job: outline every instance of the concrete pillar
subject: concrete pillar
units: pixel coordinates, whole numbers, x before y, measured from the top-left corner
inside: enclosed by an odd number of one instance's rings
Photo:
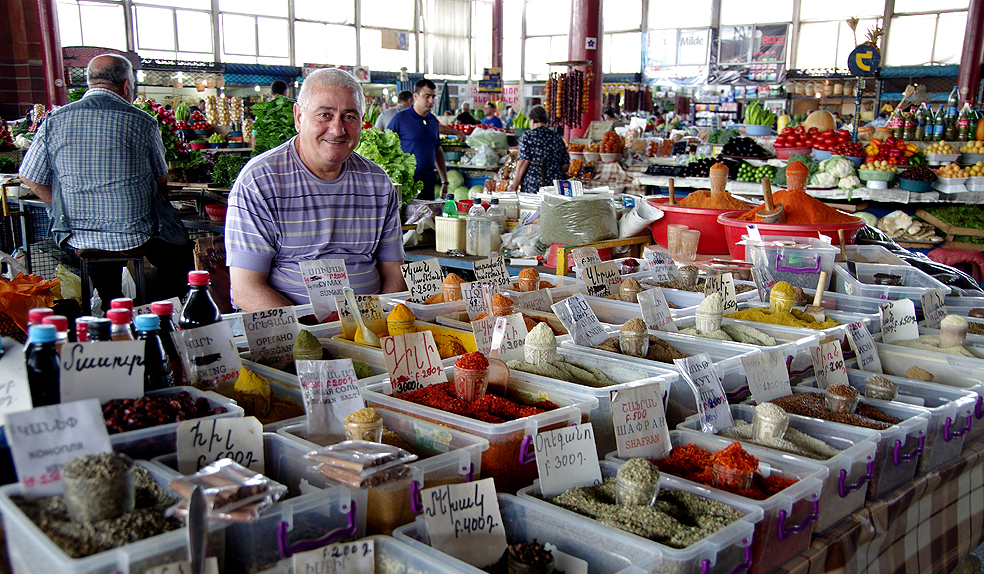
[[[591,121],[600,119],[602,102],[602,47],[603,33],[602,16],[603,0],[572,0],[571,21],[569,36],[569,61],[589,61],[593,64],[590,68],[586,66],[579,68],[584,71],[592,71],[594,76],[588,92],[588,102],[581,119],[581,126],[569,130],[569,137],[579,137],[583,135]]]
[[[982,50],[984,46],[984,0],[970,0],[966,26],[958,76],[958,84],[962,102],[969,102],[974,106],[977,95],[980,78],[980,71],[984,54]]]
[[[0,115],[5,121],[23,117],[27,108],[34,103],[47,103],[43,58],[43,53],[37,0],[5,0],[0,6],[0,54]]]

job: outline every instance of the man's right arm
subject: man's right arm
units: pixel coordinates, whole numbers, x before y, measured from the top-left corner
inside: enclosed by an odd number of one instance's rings
[[[37,196],[45,203],[51,205],[52,186],[48,185],[44,185],[33,181],[22,175],[19,175],[20,180]]]
[[[230,267],[230,280],[233,300],[236,306],[246,312],[252,312],[293,305],[293,303],[278,291],[269,286],[267,282],[269,274],[236,267]]]

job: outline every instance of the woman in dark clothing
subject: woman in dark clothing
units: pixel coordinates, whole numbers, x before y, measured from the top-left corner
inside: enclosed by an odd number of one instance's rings
[[[547,127],[548,119],[546,110],[541,106],[534,106],[529,113],[530,129],[521,136],[518,143],[518,160],[513,180],[508,189],[512,191],[519,189],[526,193],[537,193],[541,187],[552,185],[554,180],[565,179],[570,160],[563,139],[554,131]]]

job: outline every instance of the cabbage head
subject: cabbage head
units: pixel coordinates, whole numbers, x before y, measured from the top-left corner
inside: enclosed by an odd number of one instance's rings
[[[854,173],[854,166],[852,162],[843,156],[836,155],[820,163],[820,171],[832,174],[835,178],[846,178]]]
[[[480,194],[485,192],[485,189],[483,185],[474,185],[469,189],[468,194],[468,199],[473,199]]]
[[[855,175],[851,175],[846,177],[841,178],[838,184],[838,188],[845,190],[850,190],[861,186],[861,182],[859,178]]]
[[[447,179],[449,183],[449,188],[455,188],[464,185],[465,180],[464,177],[460,171],[451,169],[447,171]]]

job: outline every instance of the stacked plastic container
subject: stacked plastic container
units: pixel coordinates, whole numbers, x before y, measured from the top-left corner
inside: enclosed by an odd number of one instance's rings
[[[358,540],[359,545],[370,542],[373,546],[374,568],[375,574],[405,574],[414,572],[432,574],[465,574],[470,571],[456,568],[450,565],[442,563],[435,563],[431,555],[414,548],[402,541],[389,536],[373,535]],[[283,560],[272,568],[263,571],[258,574],[296,574],[293,565],[293,560]]]
[[[834,288],[840,292],[859,297],[893,300],[908,299],[913,301],[917,309],[921,307],[921,295],[940,288],[945,296],[951,292],[951,288],[919,269],[906,265],[902,266],[894,265],[863,263],[855,263],[856,275],[852,274],[846,266],[836,266],[834,270]],[[901,278],[901,286],[887,286],[873,284],[875,274],[895,275]]]

